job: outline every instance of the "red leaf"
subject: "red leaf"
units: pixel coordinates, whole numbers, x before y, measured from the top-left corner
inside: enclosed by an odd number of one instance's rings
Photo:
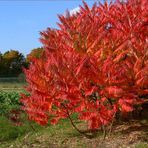
[[[106,92],[108,96],[114,97],[117,98],[115,97],[120,97],[124,95],[125,93],[125,91],[121,88],[117,86],[108,86],[110,87],[106,87],[104,91]]]

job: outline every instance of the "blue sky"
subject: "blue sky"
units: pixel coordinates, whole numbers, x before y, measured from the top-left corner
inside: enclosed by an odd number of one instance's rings
[[[82,4],[82,0],[25,0],[27,1],[20,0],[14,1],[16,0],[0,0],[0,52],[4,53],[6,51],[12,49],[18,50],[25,55],[29,53],[33,48],[41,47],[41,43],[39,41],[39,36],[40,38],[39,32],[44,30],[48,27],[52,27],[53,28],[57,27],[55,23],[59,21],[58,20],[57,14],[63,14],[67,8],[68,9],[71,10],[77,7]],[[95,0],[85,0],[90,7],[91,7]]]

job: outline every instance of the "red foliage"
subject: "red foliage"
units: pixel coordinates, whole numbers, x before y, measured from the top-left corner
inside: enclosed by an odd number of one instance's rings
[[[24,105],[23,109],[28,113],[30,119],[35,121],[42,125],[47,124],[49,120],[52,124],[56,124],[60,118],[66,118],[74,113],[78,113],[78,119],[87,121],[90,128],[95,129],[103,125],[107,125],[113,118],[116,112],[129,112],[133,110],[134,105],[142,101],[141,96],[148,94],[148,40],[146,32],[148,32],[147,23],[148,25],[148,0],[130,0],[122,3],[118,1],[108,4],[96,4],[90,9],[85,2],[84,5],[77,14],[72,15],[68,14],[65,16],[59,16],[61,22],[59,25],[60,29],[53,30],[49,28],[45,31],[41,33],[41,42],[43,43],[45,51],[44,55],[39,59],[34,59],[29,68],[25,70],[27,81],[29,85],[27,89],[30,93],[30,96],[23,95],[21,100]]]

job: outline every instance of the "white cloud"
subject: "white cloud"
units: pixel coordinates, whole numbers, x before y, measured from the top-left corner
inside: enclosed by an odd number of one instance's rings
[[[70,15],[74,15],[78,12],[80,11],[80,7],[77,7],[71,10],[70,11]]]

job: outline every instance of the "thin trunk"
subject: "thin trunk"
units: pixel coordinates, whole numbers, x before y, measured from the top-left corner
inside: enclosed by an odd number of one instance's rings
[[[93,138],[93,135],[88,135],[84,132],[78,129],[74,123],[71,117],[70,118],[70,114],[68,110],[64,104],[62,104],[64,108],[65,108],[69,119],[73,127],[81,134],[85,136],[85,137],[90,139]]]

